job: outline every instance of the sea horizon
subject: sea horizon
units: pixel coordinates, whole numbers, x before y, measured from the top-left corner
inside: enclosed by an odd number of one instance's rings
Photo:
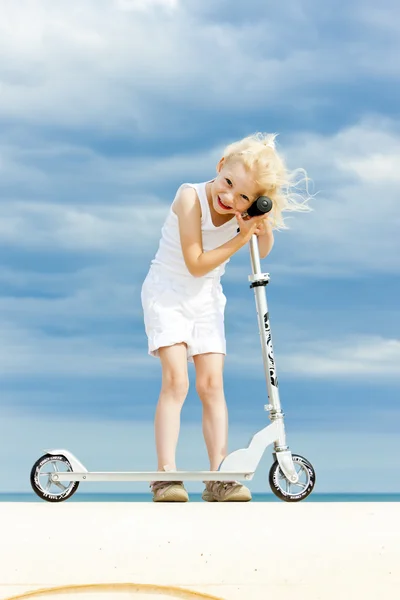
[[[340,492],[336,493],[313,493],[300,502],[400,502],[400,493],[353,493]],[[130,493],[84,492],[80,494],[78,490],[72,497],[63,502],[94,502],[98,503],[113,502],[152,502],[152,496],[150,492]],[[0,502],[46,502],[41,499],[33,492],[4,492],[0,494]],[[254,492],[252,502],[284,502],[271,493],[258,493]],[[190,502],[202,502],[201,493],[189,493]]]

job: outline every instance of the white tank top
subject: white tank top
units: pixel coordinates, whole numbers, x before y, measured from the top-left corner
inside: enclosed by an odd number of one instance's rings
[[[172,209],[173,202],[170,207],[169,212],[161,230],[161,237],[158,249],[154,258],[151,262],[152,265],[158,265],[177,275],[182,275],[193,277],[188,270],[184,261],[180,239],[178,218]],[[191,187],[196,190],[201,206],[201,227],[204,252],[218,247],[236,236],[238,228],[238,223],[235,216],[231,219],[220,226],[216,227],[212,222],[209,206],[206,193],[206,184],[209,182],[198,183],[199,184],[185,183],[180,186],[175,196],[174,201],[180,190],[186,187]],[[230,261],[230,258],[216,268],[206,274],[204,277],[211,278],[219,278],[225,273],[225,265]]]

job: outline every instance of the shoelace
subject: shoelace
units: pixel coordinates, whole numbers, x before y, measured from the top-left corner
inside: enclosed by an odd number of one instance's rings
[[[213,481],[208,483],[210,483],[210,490],[213,491],[213,487],[222,488],[226,490],[227,489],[240,486],[239,482],[233,481],[223,481],[221,482]]]
[[[183,482],[177,481],[158,481],[156,482],[151,482],[149,486],[155,494],[155,492],[156,492],[167,485],[177,484],[181,484]]]

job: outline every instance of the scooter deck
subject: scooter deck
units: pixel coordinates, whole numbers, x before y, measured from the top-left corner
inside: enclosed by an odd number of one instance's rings
[[[209,471],[169,471],[163,472],[159,471],[115,472],[82,472],[68,471],[64,472],[58,471],[52,471],[48,473],[53,481],[69,481],[90,481],[94,482],[103,481],[177,481],[215,481],[250,480],[254,477],[254,472]]]

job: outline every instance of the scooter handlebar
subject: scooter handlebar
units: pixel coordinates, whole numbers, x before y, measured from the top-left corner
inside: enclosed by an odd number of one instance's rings
[[[248,216],[252,217],[261,215],[267,213],[271,211],[273,205],[272,201],[269,197],[265,196],[259,196],[249,208],[246,212]]]
[[[266,213],[270,212],[273,206],[272,200],[266,196],[259,196],[253,203],[241,216],[245,218],[247,216],[252,217],[259,216]],[[240,229],[238,226],[237,232],[239,233]]]

